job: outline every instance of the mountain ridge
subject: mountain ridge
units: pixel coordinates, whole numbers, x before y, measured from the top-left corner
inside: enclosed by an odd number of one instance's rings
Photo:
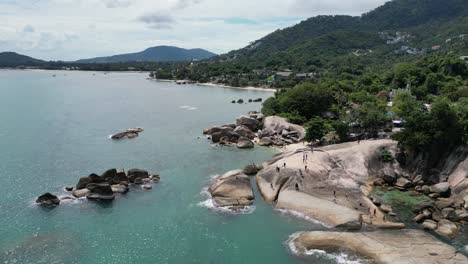
[[[132,62],[173,62],[188,61],[206,59],[217,55],[204,49],[197,48],[193,49],[185,49],[172,46],[156,46],[148,48],[143,51],[134,53],[121,54],[110,56],[99,57],[87,59],[83,59],[75,61],[77,63],[109,63]]]

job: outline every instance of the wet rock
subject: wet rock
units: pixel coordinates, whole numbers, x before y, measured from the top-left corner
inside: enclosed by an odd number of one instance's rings
[[[423,231],[406,229],[407,230],[391,231],[359,232],[336,232],[318,231],[301,233],[292,238],[289,244],[297,250],[298,254],[306,256],[307,252],[314,249],[321,250],[325,250],[331,253],[336,252],[340,252],[348,250],[370,259],[370,263],[389,264],[412,264],[429,263],[433,264],[437,263],[454,264],[468,263],[468,258],[451,246],[444,243]]]
[[[69,192],[73,191],[74,187],[72,186],[67,186],[66,185],[65,190]]]
[[[455,209],[453,208],[448,207],[441,210],[441,213],[444,218],[455,222],[459,220],[459,218],[455,211]]]
[[[131,169],[129,170],[128,171],[128,179],[130,183],[134,183],[137,178],[141,178],[141,179],[150,177],[148,171],[140,169]]]
[[[103,179],[112,179],[116,176],[117,172],[117,170],[115,169],[110,169],[106,171],[100,176]]]
[[[120,184],[114,184],[116,185],[112,185],[111,188],[113,193],[117,193],[124,194],[128,193],[129,189],[128,186],[127,186]]]
[[[46,193],[40,196],[36,199],[36,203],[40,204],[41,206],[48,207],[54,207],[59,205],[60,203],[60,199],[56,196],[50,193]]]
[[[422,227],[426,230],[430,230],[432,231],[436,230],[438,225],[437,222],[436,222],[432,220],[426,220],[422,223]]]
[[[252,131],[257,131],[259,127],[260,124],[258,120],[254,118],[251,118],[246,116],[242,116],[237,119],[236,120],[236,125],[239,126],[244,126],[248,128]]]
[[[259,140],[258,145],[263,146],[269,146],[273,145],[273,140],[271,138],[267,137],[263,137]]]
[[[115,174],[113,178],[112,179],[112,183],[117,184],[121,183],[122,182],[129,182],[129,180],[126,174],[124,169],[118,169]]]
[[[151,185],[147,184],[146,184],[141,187],[144,189],[149,190],[153,188]]]
[[[468,222],[468,212],[465,210],[455,210],[455,214],[456,213],[458,219],[462,221]]]
[[[255,133],[247,127],[243,125],[242,125],[235,128],[234,133],[236,133],[242,137],[249,138],[247,139],[251,139],[255,138]]]
[[[219,207],[226,207],[238,209],[253,204],[254,196],[252,188],[249,177],[240,171],[232,171],[215,178],[213,182],[208,191],[210,192],[216,205]]]
[[[99,201],[110,201],[115,199],[115,196],[110,185],[108,184],[102,183],[98,184],[94,183],[93,184],[89,184],[87,187],[90,191],[86,198],[90,200]]]
[[[445,237],[449,238],[453,238],[459,234],[459,227],[454,223],[448,220],[444,219],[440,220],[442,221],[439,221],[437,229],[434,231],[438,234]]]
[[[237,144],[237,148],[241,149],[245,149],[254,148],[254,144],[251,140],[247,140],[243,139],[245,140],[239,140],[239,142]]]
[[[81,177],[78,182],[76,186],[76,189],[79,190],[86,188],[87,185],[92,183],[92,179],[90,177],[86,176],[87,177]]]
[[[242,99],[238,99],[237,102],[239,104],[243,104],[244,102],[244,100]]]
[[[89,189],[84,188],[86,189],[74,190],[72,193],[73,196],[77,198],[81,198],[86,197],[89,193],[90,192]]]

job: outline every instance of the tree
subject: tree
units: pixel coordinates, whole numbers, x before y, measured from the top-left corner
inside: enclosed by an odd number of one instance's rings
[[[305,124],[306,129],[306,133],[305,140],[309,142],[320,140],[324,137],[327,132],[327,128],[325,120],[319,117],[316,117],[310,121]]]
[[[390,120],[389,116],[386,114],[386,110],[385,106],[376,104],[374,101],[365,103],[359,108],[354,113],[355,117],[355,121],[359,123],[361,127],[371,132],[374,137],[377,136],[378,127],[379,128],[387,124]]]

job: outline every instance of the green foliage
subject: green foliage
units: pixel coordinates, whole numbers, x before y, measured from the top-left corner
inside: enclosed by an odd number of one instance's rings
[[[289,122],[295,124],[302,125],[307,122],[307,119],[301,116],[296,112],[292,113],[282,113],[276,114],[281,117],[287,118]]]
[[[383,126],[387,124],[390,120],[389,116],[386,113],[386,109],[384,105],[380,105],[374,102],[368,102],[364,103],[359,109],[355,110],[353,114],[356,122],[358,122],[361,127],[373,133],[373,136],[376,136],[377,130],[378,128]]]
[[[322,139],[328,131],[326,121],[320,117],[316,117],[310,121],[305,124],[306,132],[305,140],[309,142],[311,142]]]
[[[341,142],[345,142],[348,140],[350,128],[349,124],[345,121],[337,120],[338,121],[334,121],[331,125],[333,129],[339,137]]]
[[[278,113],[291,113],[305,120],[307,120],[320,115],[331,107],[335,101],[335,97],[334,94],[330,88],[325,86],[311,83],[304,83],[293,88],[281,91],[273,98],[268,99],[263,106],[263,112],[268,115]]]
[[[385,148],[379,151],[379,158],[384,162],[389,163],[393,162],[394,158],[392,154],[388,149]]]

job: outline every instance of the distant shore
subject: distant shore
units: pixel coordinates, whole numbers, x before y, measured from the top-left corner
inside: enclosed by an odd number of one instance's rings
[[[250,90],[268,92],[275,92],[278,90],[271,88],[262,88],[249,86],[247,87],[238,87],[220,84],[212,83],[193,83],[193,85],[203,86],[214,87],[218,87],[231,89]],[[150,79],[160,82],[175,82],[175,80],[163,79]]]

